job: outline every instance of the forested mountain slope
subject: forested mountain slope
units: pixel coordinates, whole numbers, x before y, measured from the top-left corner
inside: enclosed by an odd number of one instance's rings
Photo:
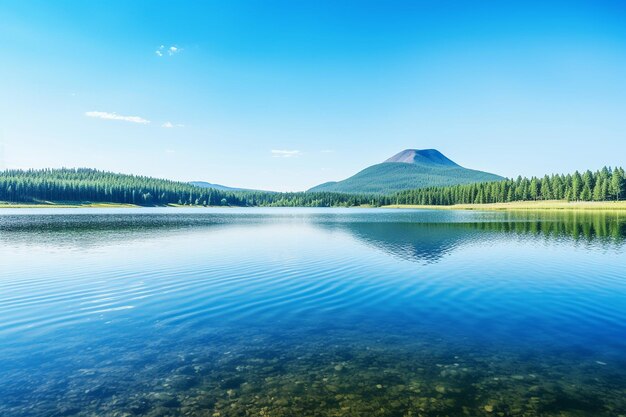
[[[481,171],[467,169],[455,163],[436,150],[432,149],[423,150],[407,149],[390,158],[383,163],[371,166],[363,170],[351,177],[342,181],[325,183],[312,188],[308,191],[317,192],[324,191],[348,193],[363,193],[388,194],[399,191],[426,187],[443,186],[503,180],[501,176]]]

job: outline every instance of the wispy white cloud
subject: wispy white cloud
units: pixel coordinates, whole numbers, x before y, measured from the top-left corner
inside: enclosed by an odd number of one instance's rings
[[[160,57],[162,57],[167,54],[168,56],[172,56],[180,52],[182,49],[174,45],[167,47],[164,45],[160,45],[158,49],[156,51],[155,49],[155,54]]]
[[[161,127],[170,129],[171,128],[181,128],[185,126],[184,124],[174,124],[169,121],[165,121],[161,126]]]
[[[85,116],[90,117],[103,119],[108,120],[117,120],[124,121],[141,124],[149,124],[150,121],[141,117],[137,116],[127,116],[119,115],[115,113],[98,111],[89,111],[85,113]]]
[[[297,157],[301,155],[301,152],[298,150],[271,150],[272,157],[282,158],[286,158]]]

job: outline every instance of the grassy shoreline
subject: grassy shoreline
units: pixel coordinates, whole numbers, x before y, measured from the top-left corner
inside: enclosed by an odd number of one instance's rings
[[[213,206],[191,205],[172,204],[152,206],[144,206],[132,204],[97,202],[62,202],[44,201],[32,203],[15,203],[0,201],[0,210],[3,208],[11,209],[28,208],[151,208],[179,207],[190,208],[195,208],[218,207],[222,208],[235,207],[240,207],[238,206]]]
[[[12,208],[10,209],[19,208],[138,208],[138,205],[114,203],[102,203],[80,202],[56,202],[44,201],[46,202],[28,203],[22,203],[0,202],[0,209],[5,208]]]
[[[379,207],[389,209],[418,209],[441,210],[499,210],[503,211],[526,210],[569,210],[600,211],[626,211],[626,200],[622,201],[588,202],[575,202],[557,201],[553,200],[551,201],[525,201],[505,203],[475,204],[461,204],[445,206],[443,205],[390,205]],[[20,203],[0,202],[0,209],[5,208],[9,208],[13,209],[18,208],[143,208],[144,206],[130,204],[95,202],[61,202],[43,201],[35,203]],[[206,206],[195,206],[172,204],[153,207],[196,207],[201,208]],[[377,208],[374,206],[366,205],[362,205],[358,208]],[[210,207],[228,207],[226,206],[207,206]]]
[[[552,201],[526,201],[503,203],[477,204],[460,204],[447,206],[437,205],[393,205],[383,206],[383,208],[425,209],[454,210],[500,210],[504,211],[521,210],[592,210],[601,211],[626,210],[626,201],[581,202],[573,202],[550,200]]]

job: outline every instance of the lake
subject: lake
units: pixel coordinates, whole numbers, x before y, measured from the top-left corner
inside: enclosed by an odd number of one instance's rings
[[[151,209],[24,209],[0,211],[0,416],[274,416],[626,416],[626,213],[430,211],[369,209]]]

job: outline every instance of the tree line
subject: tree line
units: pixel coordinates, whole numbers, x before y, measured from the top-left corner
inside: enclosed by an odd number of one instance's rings
[[[237,194],[211,189],[202,189],[185,183],[140,176],[117,174],[90,169],[65,169],[9,170],[0,173],[0,200],[11,202],[55,201],[86,202],[107,202],[124,204],[149,205],[181,204],[208,205],[218,205],[222,203],[241,206],[244,202]]]
[[[619,200],[626,197],[626,176],[623,168],[616,168],[612,169],[606,167],[594,172],[588,170],[581,174],[578,170],[573,174],[564,175],[560,174],[547,175],[542,178],[533,177],[512,179],[501,181],[441,187],[428,187],[398,192],[391,197],[394,204],[432,205],[477,204],[540,200],[595,201]]]
[[[198,187],[187,183],[146,177],[113,173],[84,168],[76,169],[9,170],[0,172],[0,201],[22,203],[48,201],[61,202],[104,202],[147,206],[177,204],[181,205],[212,206],[226,205],[237,206],[325,207],[380,206],[394,204],[442,205],[484,203],[493,203],[534,200],[603,201],[622,199],[626,197],[626,176],[623,168],[605,168],[594,172],[589,171],[565,175],[555,174],[550,176],[512,179],[499,181],[450,186],[417,188],[388,195],[367,195],[330,192],[290,192],[286,193],[255,191],[227,191]]]
[[[15,203],[32,203],[49,201],[56,202],[101,202],[150,206],[171,204],[201,206],[294,206],[321,207],[346,206],[353,206],[379,203],[366,196],[349,195],[329,192],[300,193],[280,193],[256,191],[226,191],[209,188],[202,188],[187,183],[132,175],[118,174],[85,168],[73,169],[61,169],[23,170],[7,170],[0,173],[0,201]]]

